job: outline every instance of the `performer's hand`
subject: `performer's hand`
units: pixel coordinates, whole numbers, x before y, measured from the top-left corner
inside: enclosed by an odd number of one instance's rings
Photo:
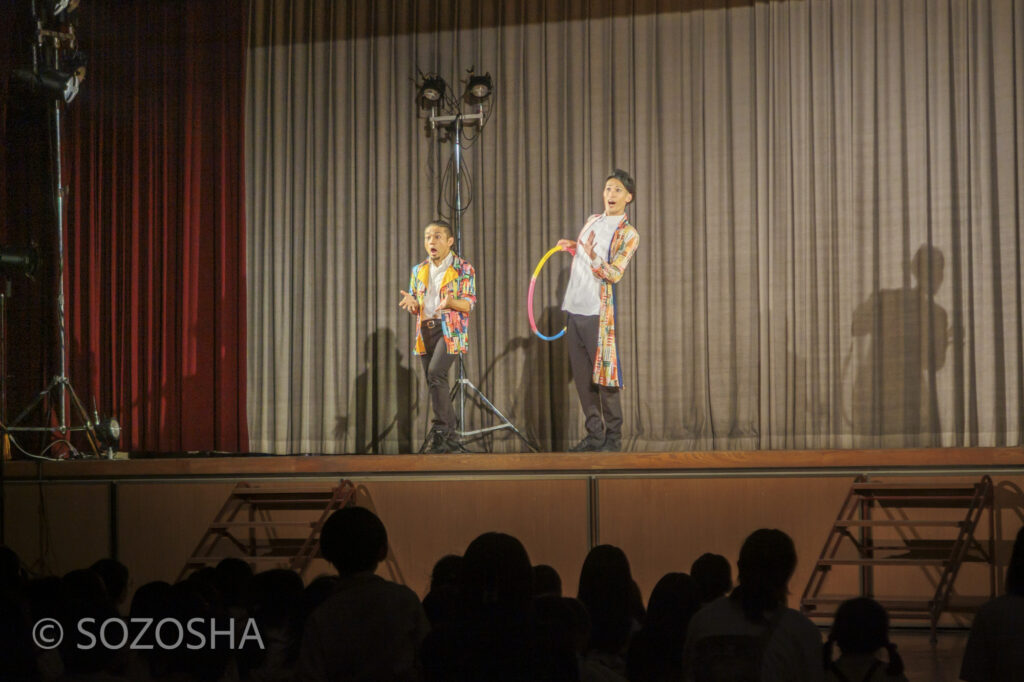
[[[591,232],[586,240],[582,245],[583,250],[587,253],[588,257],[592,259],[595,257],[595,249],[596,235],[594,231]]]
[[[449,309],[452,300],[451,296],[446,294],[441,296],[436,310],[442,310]]]
[[[576,242],[572,240],[564,239],[560,239],[557,244],[557,246],[572,253],[575,253],[576,247]]]
[[[418,305],[415,298],[410,293],[403,290],[400,293],[402,294],[402,298],[399,304],[400,307],[412,314],[416,314],[418,311]]]

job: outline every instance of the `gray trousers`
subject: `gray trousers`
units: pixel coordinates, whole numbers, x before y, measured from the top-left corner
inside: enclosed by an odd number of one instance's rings
[[[436,320],[432,326],[428,326],[428,321],[424,321],[421,328],[426,354],[420,356],[426,378],[429,396],[433,412],[432,429],[437,429],[449,436],[457,429],[457,420],[452,403],[448,381],[448,375],[451,367],[459,356],[448,353],[440,321]]]
[[[597,353],[599,333],[599,315],[569,315],[566,334],[571,371],[584,414],[587,434],[598,439],[613,438],[621,438],[623,422],[620,399],[621,388],[600,386],[593,383],[592,378],[594,362]]]

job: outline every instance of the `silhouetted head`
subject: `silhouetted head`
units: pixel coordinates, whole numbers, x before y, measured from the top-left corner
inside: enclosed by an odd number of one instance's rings
[[[95,605],[112,606],[112,602],[102,579],[98,574],[88,569],[77,569],[69,572],[62,579],[66,589],[68,597],[73,600],[80,600]]]
[[[786,533],[777,529],[759,529],[750,535],[743,544],[737,564],[739,585],[733,592],[733,598],[739,599],[747,619],[758,624],[764,621],[766,612],[771,612],[785,605],[788,589],[788,583],[795,569],[797,559],[793,541]]]
[[[1017,533],[1011,556],[1006,579],[1006,593],[1024,597],[1024,526]]]
[[[9,590],[18,590],[25,581],[25,575],[21,568],[20,560],[17,554],[10,548],[6,546],[0,546],[0,591]]]
[[[323,525],[320,542],[322,555],[329,562],[343,575],[375,570],[377,565],[386,558],[388,545],[387,533],[383,523],[371,510],[362,507],[350,506],[335,511]]]
[[[944,256],[941,250],[928,245],[922,245],[913,256],[911,264],[911,271],[913,276],[922,287],[927,286],[932,293],[938,290],[944,280]]]
[[[685,639],[686,632],[690,619],[702,606],[702,594],[696,581],[688,574],[675,572],[667,574],[660,579],[652,591],[648,604],[644,629],[653,636],[671,640],[681,647]]]
[[[30,681],[40,679],[35,655],[36,651],[31,635],[31,627],[23,600],[12,590],[0,589],[0,680],[21,680]]]
[[[591,635],[590,648],[617,654],[628,640],[633,621],[633,582],[627,557],[620,548],[610,545],[601,545],[594,548],[588,553],[581,570],[578,598],[587,608],[591,618]]]
[[[462,569],[464,561],[462,556],[454,554],[450,554],[444,556],[436,562],[431,572],[430,585],[430,590],[432,591],[442,586],[457,586],[460,581]]]
[[[249,612],[261,626],[284,628],[296,624],[300,619],[304,587],[302,580],[295,571],[288,569],[271,569],[257,574],[253,577]]]
[[[590,634],[590,620],[586,609],[578,599],[553,596],[540,596],[533,601],[539,641],[546,642],[551,649],[574,654],[585,654]]]
[[[514,610],[527,608],[532,597],[532,567],[527,553],[521,542],[514,537],[503,533],[489,532],[481,535],[471,542],[465,551],[460,589],[465,606],[472,610],[494,607]]]
[[[889,617],[884,608],[875,600],[864,597],[860,597],[844,601],[836,612],[830,637],[846,654],[865,654],[872,653],[885,646],[888,642]]]
[[[711,553],[705,553],[692,563],[690,574],[701,591],[703,602],[709,602],[727,594],[732,588],[731,566],[729,562],[724,556]]]
[[[533,567],[532,571],[533,575],[533,592],[536,597],[547,596],[562,597],[562,584],[560,576],[555,568],[546,564],[540,564]]]
[[[66,609],[67,619],[64,625],[67,636],[61,646],[61,656],[67,672],[71,675],[88,675],[98,673],[108,667],[112,662],[116,654],[116,649],[99,646],[89,647],[90,638],[77,626],[84,622],[103,623],[117,615],[103,582],[99,575],[88,569],[78,569],[70,572],[61,579],[66,589]]]
[[[222,560],[218,563],[211,577],[214,585],[220,594],[224,603],[229,607],[242,605],[248,597],[247,593],[253,577],[253,570],[251,564],[240,558],[230,557]]]
[[[300,618],[304,624],[309,615],[328,599],[335,590],[339,582],[339,577],[332,575],[321,575],[316,578],[305,587],[301,599],[301,611]]]
[[[632,577],[628,559],[625,554],[619,547],[611,545],[599,545],[590,550],[581,569],[579,592],[580,599],[586,604],[589,599],[614,593],[624,598],[628,595],[631,588]]]
[[[108,595],[115,607],[125,601],[129,578],[129,572],[126,566],[117,560],[110,558],[104,558],[95,562],[89,569],[100,577],[104,584]]]
[[[136,590],[131,601],[129,612],[131,618],[154,618],[163,614],[171,585],[164,581],[154,581],[143,585]]]
[[[875,600],[865,597],[860,597],[844,601],[836,612],[831,632],[825,647],[825,662],[827,666],[832,658],[832,643],[837,644],[844,655],[852,655],[871,654],[883,648],[888,650],[890,662],[887,672],[891,675],[901,675],[903,671],[902,661],[889,639],[889,617],[885,609]]]
[[[181,623],[187,623],[199,618],[204,624],[214,622],[219,630],[226,630],[229,618],[221,603],[217,602],[218,593],[215,587],[201,580],[188,579],[171,586],[167,593],[165,617]],[[232,652],[227,646],[208,646],[193,650],[186,646],[171,650],[159,652],[158,658],[164,665],[169,677],[173,678],[177,675],[185,679],[214,682],[221,679]]]

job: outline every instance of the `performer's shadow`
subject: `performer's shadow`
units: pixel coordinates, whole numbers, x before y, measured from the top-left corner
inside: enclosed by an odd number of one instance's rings
[[[851,418],[852,433],[877,436],[903,436],[902,441],[885,443],[889,445],[924,446],[937,444],[941,433],[936,375],[945,365],[949,348],[959,336],[950,325],[948,312],[933,299],[943,283],[944,257],[939,249],[925,245],[920,247],[907,267],[904,288],[876,291],[856,308],[852,323],[854,371]]]
[[[414,416],[419,407],[419,387],[415,371],[403,364],[404,357],[397,343],[395,333],[390,328],[380,327],[370,334],[364,343],[364,369],[356,378],[352,409],[347,414],[337,416],[334,436],[340,441],[345,441],[350,429],[354,428],[355,453],[414,453],[413,432]]]

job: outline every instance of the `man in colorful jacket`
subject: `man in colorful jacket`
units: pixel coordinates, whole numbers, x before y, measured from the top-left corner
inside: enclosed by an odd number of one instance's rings
[[[584,225],[576,241],[560,239],[559,244],[575,254],[562,308],[568,313],[567,334],[570,366],[585,418],[587,436],[570,451],[619,451],[622,442],[621,372],[615,332],[615,285],[621,278],[639,243],[639,235],[626,216],[625,207],[633,201],[635,186],[633,178],[618,168],[606,179],[603,194],[605,212],[591,217]]]
[[[401,291],[400,307],[417,317],[414,353],[420,356],[427,382],[428,392],[434,415],[426,452],[437,454],[460,449],[455,434],[457,421],[449,393],[448,373],[458,356],[467,352],[469,315],[476,302],[474,266],[453,252],[454,236],[448,223],[438,220],[427,224],[424,233],[424,245],[428,255],[427,259],[413,267],[408,291]]]

